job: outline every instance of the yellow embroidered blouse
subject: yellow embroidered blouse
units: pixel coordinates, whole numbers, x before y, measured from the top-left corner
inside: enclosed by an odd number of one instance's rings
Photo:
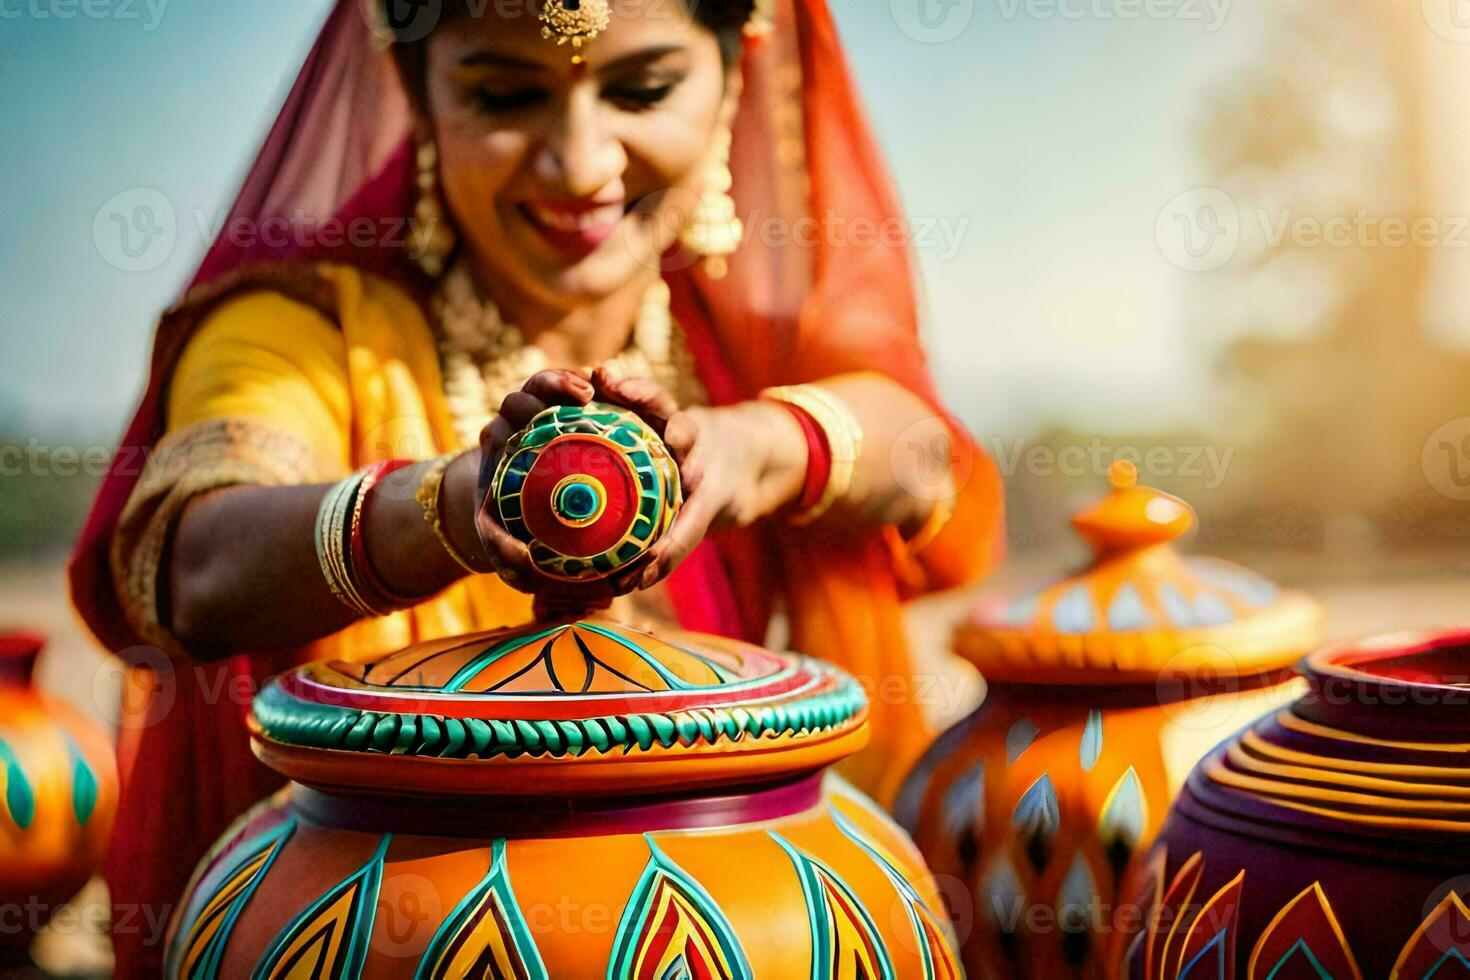
[[[190,497],[211,489],[234,484],[285,485],[333,482],[362,465],[389,458],[425,459],[460,448],[444,400],[435,339],[417,304],[392,285],[346,267],[325,266],[318,270],[335,291],[336,323],[318,307],[269,290],[243,292],[226,299],[205,317],[181,354],[166,393],[166,432],[147,464],[114,536],[111,558],[120,599],[132,625],[142,638],[175,654],[184,653],[170,633],[158,589],[159,570],[169,529]],[[354,659],[430,638],[524,622],[530,618],[530,600],[492,576],[475,576],[412,608],[380,619],[364,620],[311,645],[307,656]]]

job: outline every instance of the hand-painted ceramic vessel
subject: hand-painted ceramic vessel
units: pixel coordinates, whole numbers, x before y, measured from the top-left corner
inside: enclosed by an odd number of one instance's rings
[[[557,406],[542,412],[511,440],[496,467],[491,488],[503,526],[529,547],[532,562],[549,577],[572,582],[602,579],[636,561],[664,534],[683,501],[677,465],[657,435],[634,414],[594,402],[586,406]]]
[[[0,633],[0,907],[8,912],[0,926],[0,959],[21,959],[37,929],[98,870],[112,826],[117,800],[117,780],[112,750],[106,737],[68,705],[39,693],[32,684],[33,666],[44,642],[36,635]]]
[[[1194,764],[1216,743],[1270,705],[1288,702],[1295,692],[1288,667],[1318,640],[1322,614],[1309,598],[1279,589],[1253,572],[1221,561],[1179,555],[1172,543],[1193,525],[1193,512],[1182,500],[1138,485],[1133,467],[1115,464],[1112,491],[1099,505],[1074,517],[1073,524],[1096,552],[1088,567],[1003,608],[984,606],[956,631],[956,649],[978,666],[988,683],[986,700],[976,712],[940,737],[910,776],[897,802],[897,814],[943,883],[967,970],[972,976],[1045,978],[1102,975],[1110,914],[1128,866],[1156,835],[1169,804]]]
[[[1119,977],[1173,980],[1186,977],[1313,978],[1422,980],[1470,976],[1470,630],[1394,635],[1323,649],[1303,662],[1309,692],[1289,708],[1270,713],[1211,752],[1195,770],[1175,803],[1149,861],[1137,869],[1124,906],[1131,927],[1118,931]]]
[[[876,806],[823,770],[859,749],[868,739],[866,697],[853,678],[821,662],[714,637],[636,631],[604,619],[573,618],[420,645],[365,664],[315,663],[273,680],[254,701],[251,728],[257,755],[293,783],[240,820],[201,863],[171,927],[166,971],[169,977],[578,978],[693,980],[697,978],[951,978],[959,976],[933,882],[909,839]],[[563,474],[541,482],[534,505],[555,508]],[[555,550],[577,556],[587,543],[570,533]],[[534,465],[519,492],[529,513]],[[568,500],[566,509],[585,516],[585,500]]]

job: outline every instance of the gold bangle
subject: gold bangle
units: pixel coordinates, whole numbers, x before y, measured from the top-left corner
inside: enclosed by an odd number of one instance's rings
[[[315,541],[318,559],[325,580],[333,594],[342,604],[360,615],[369,617],[380,615],[360,595],[352,582],[347,565],[347,523],[353,503],[365,476],[365,471],[358,471],[332,486],[323,498],[317,516]]]
[[[439,505],[443,482],[448,467],[457,456],[445,455],[435,459],[425,473],[414,496],[423,509],[423,515],[443,549],[454,562],[470,574],[481,573],[453,544],[443,526]]]
[[[860,454],[864,435],[860,424],[850,409],[839,397],[817,385],[805,384],[768,388],[760,393],[760,397],[793,405],[809,414],[824,433],[831,456],[829,477],[817,504],[791,517],[792,523],[798,526],[810,525],[824,515],[837,501],[846,497],[852,491],[857,461]]]

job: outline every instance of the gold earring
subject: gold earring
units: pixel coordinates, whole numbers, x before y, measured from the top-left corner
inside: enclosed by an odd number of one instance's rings
[[[736,203],[729,193],[733,185],[733,177],[730,167],[732,133],[728,127],[721,127],[717,133],[704,189],[697,207],[689,223],[679,237],[684,247],[695,253],[706,257],[705,270],[711,279],[722,279],[728,272],[727,258],[739,249],[744,233],[743,223],[736,213]]]
[[[407,242],[411,257],[430,278],[438,278],[444,273],[446,261],[455,248],[456,238],[438,190],[438,157],[436,144],[430,139],[419,141],[416,148],[416,181],[418,194]]]

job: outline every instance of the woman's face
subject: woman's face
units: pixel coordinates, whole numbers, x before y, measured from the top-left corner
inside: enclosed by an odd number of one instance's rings
[[[482,16],[462,15],[439,27],[429,39],[425,103],[439,151],[441,184],[457,231],[479,269],[504,288],[542,305],[566,309],[607,296],[658,268],[659,256],[672,245],[703,182],[714,134],[734,105],[716,38],[676,2],[623,3],[616,3],[610,27],[582,50],[585,64],[572,64],[572,48],[543,38],[530,4],[486,4]]]

